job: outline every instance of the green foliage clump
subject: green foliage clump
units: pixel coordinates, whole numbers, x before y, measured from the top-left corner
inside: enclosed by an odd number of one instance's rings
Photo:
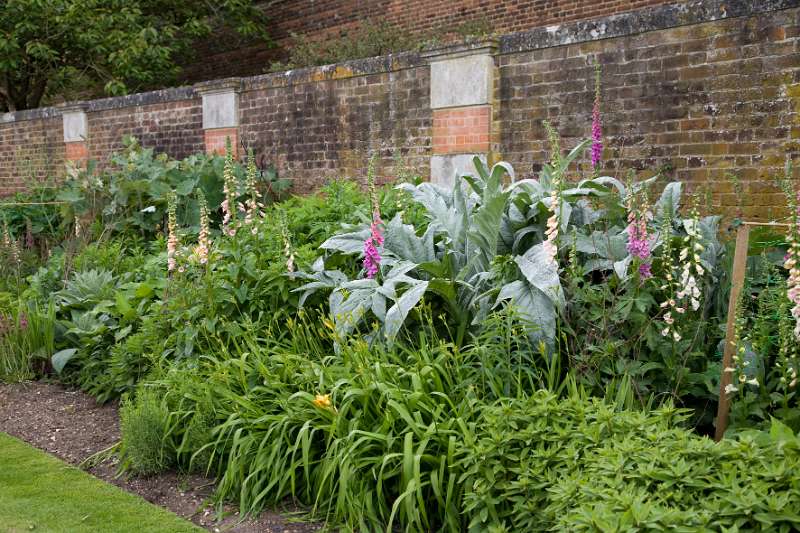
[[[55,332],[56,326],[54,305],[49,305],[41,309],[31,302],[27,305],[21,304],[12,312],[0,314],[0,382],[19,382],[35,377],[55,350]]]
[[[289,48],[289,56],[286,62],[276,62],[271,65],[271,70],[276,71],[330,64],[356,59],[372,57],[419,49],[424,45],[425,39],[414,35],[392,24],[384,22],[365,21],[350,31],[337,37],[320,40],[301,35],[292,34],[292,42]]]
[[[217,2],[185,2],[173,0],[131,0],[121,4],[113,0],[9,0],[0,4],[0,75],[5,81],[0,95],[0,112],[37,108],[47,97],[95,94],[125,94],[129,91],[158,87],[175,80],[179,71],[178,60],[191,53],[194,40],[206,36],[222,24],[249,38],[267,39],[263,14],[251,0],[224,0]]]
[[[524,400],[502,400],[481,410],[481,425],[476,434],[465,434],[458,467],[463,469],[464,507],[471,531],[621,531],[625,530],[658,531],[673,529],[708,531],[737,529],[755,531],[792,531],[800,527],[800,516],[795,505],[800,495],[800,479],[795,472],[800,462],[800,439],[778,421],[773,423],[771,435],[757,433],[743,434],[737,439],[715,443],[682,428],[687,414],[668,406],[651,412],[619,411],[611,404],[574,397],[559,401],[554,395],[541,391]]]
[[[121,449],[121,458],[127,468],[140,475],[152,475],[163,471],[171,466],[174,453],[171,448],[167,432],[169,421],[169,412],[157,390],[145,387],[138,391],[135,399],[129,399],[123,402],[120,411],[120,418],[122,434]]]

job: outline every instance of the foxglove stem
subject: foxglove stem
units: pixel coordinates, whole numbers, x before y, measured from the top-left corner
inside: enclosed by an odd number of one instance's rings
[[[600,102],[601,98],[600,91],[600,65],[596,63],[595,90],[595,98],[592,113],[592,135],[591,158],[592,166],[594,170],[595,174],[597,174],[602,158],[603,149],[601,116],[600,109]]]
[[[552,177],[550,197],[550,207],[552,214],[546,222],[545,237],[543,244],[544,251],[551,262],[557,266],[559,228],[561,221],[561,200],[560,195],[562,184],[561,168],[562,164],[559,139],[557,132],[552,127],[549,122],[545,121],[544,125],[547,132],[551,147],[551,160],[550,164]]]
[[[293,248],[291,244],[291,238],[285,212],[281,209],[279,212],[279,223],[284,246],[284,254],[287,259],[286,263],[287,271],[291,273],[294,272],[294,262],[295,260]]]
[[[168,196],[168,225],[167,253],[168,273],[177,270],[177,252],[179,244],[179,239],[177,234],[176,197],[174,191],[171,191]]]
[[[264,207],[261,201],[261,196],[257,186],[257,169],[254,156],[254,152],[251,148],[248,152],[248,161],[245,186],[247,196],[247,200],[243,210],[245,214],[244,225],[252,225],[258,219],[263,218],[263,213],[259,210]],[[250,232],[255,235],[257,232],[257,228],[253,227]]]
[[[700,254],[705,250],[700,241],[699,229],[699,217],[695,207],[686,227],[687,235],[683,238],[684,244],[678,259],[683,263],[679,283],[680,288],[675,297],[696,312],[700,309],[701,297],[700,282],[705,271],[701,264]]]
[[[198,238],[198,243],[194,250],[194,254],[198,262],[204,265],[208,263],[210,248],[210,241],[209,237],[210,233],[209,212],[207,202],[201,189],[198,192],[198,205],[200,216],[200,228]]]
[[[222,203],[223,217],[223,232],[231,236],[235,235],[236,230],[237,208],[236,202],[238,195],[238,186],[234,171],[233,152],[229,136],[226,140],[226,145],[225,160],[223,172],[223,186],[225,198]]]
[[[787,295],[790,302],[792,303],[791,314],[795,322],[794,331],[794,335],[796,339],[800,340],[800,191],[798,191],[794,199],[790,199],[790,203],[792,210],[792,225],[790,229],[788,237],[789,243],[789,251],[784,266],[790,272],[787,281]]]
[[[9,228],[7,223],[4,219],[3,224],[3,243],[6,250],[15,266],[19,266],[20,262],[21,262],[20,255],[17,245],[17,243],[11,236]]]
[[[661,257],[665,280],[665,284],[660,287],[667,293],[667,299],[660,304],[661,309],[666,309],[666,313],[663,317],[664,323],[664,327],[661,331],[662,336],[671,338],[676,342],[680,341],[681,337],[675,322],[677,316],[685,313],[685,309],[679,306],[675,299],[675,284],[673,272],[674,271],[672,237],[672,220],[669,213],[665,213],[661,231],[663,242],[662,253]]]
[[[364,241],[364,253],[365,257],[363,263],[367,278],[371,279],[378,275],[381,258],[378,248],[384,243],[384,238],[380,228],[382,222],[378,213],[376,211],[373,215],[373,221],[370,228],[371,232],[370,236]]]
[[[628,220],[629,224],[627,230],[628,234],[627,251],[639,264],[638,271],[641,279],[647,279],[652,277],[651,268],[651,252],[648,238],[647,223],[652,217],[645,200],[640,208],[634,205],[636,195],[630,194],[628,201]]]

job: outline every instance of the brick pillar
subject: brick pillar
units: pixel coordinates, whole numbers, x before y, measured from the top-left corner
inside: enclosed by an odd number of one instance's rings
[[[225,150],[226,139],[230,138],[235,158],[238,154],[239,142],[239,94],[242,84],[238,77],[224,80],[206,82],[196,85],[195,90],[202,96],[202,122],[204,131],[205,149],[207,153],[224,154]]]
[[[65,145],[65,160],[73,163],[79,166],[84,166],[87,162],[89,157],[88,148],[88,122],[86,114],[82,108],[78,107],[69,107],[62,110],[63,138]]]
[[[490,158],[492,129],[494,83],[496,70],[493,55],[497,45],[492,41],[488,41],[434,50],[425,54],[431,66],[431,88],[430,99],[433,117],[431,172],[431,182],[443,185],[452,185],[457,173],[476,173],[472,160],[476,154],[486,161]]]

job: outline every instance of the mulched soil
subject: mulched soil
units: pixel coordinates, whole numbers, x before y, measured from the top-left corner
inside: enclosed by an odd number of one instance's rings
[[[121,439],[117,404],[99,405],[89,396],[79,391],[68,390],[57,384],[42,382],[30,382],[10,385],[0,384],[0,431],[10,434],[71,464],[77,465],[87,458],[114,445]],[[202,476],[171,472],[145,478],[117,475],[116,459],[112,458],[89,469],[91,474],[169,510],[211,531],[227,531],[243,533],[311,532],[319,530],[320,526],[316,524],[290,522],[278,512],[264,512],[256,518],[241,521],[235,507],[227,507],[224,512],[225,519],[219,520],[217,514],[208,503],[213,491],[213,481]]]

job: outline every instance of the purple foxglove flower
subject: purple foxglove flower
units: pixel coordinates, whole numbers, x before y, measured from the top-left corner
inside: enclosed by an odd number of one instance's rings
[[[597,169],[601,163],[603,150],[601,117],[600,114],[600,108],[599,93],[595,100],[592,115],[592,137],[591,156],[592,168]]]
[[[384,237],[379,226],[382,222],[379,215],[376,212],[373,217],[373,221],[371,225],[371,233],[364,243],[364,256],[363,266],[366,272],[367,278],[372,279],[378,274],[381,257],[377,247],[382,245],[384,241]]]

